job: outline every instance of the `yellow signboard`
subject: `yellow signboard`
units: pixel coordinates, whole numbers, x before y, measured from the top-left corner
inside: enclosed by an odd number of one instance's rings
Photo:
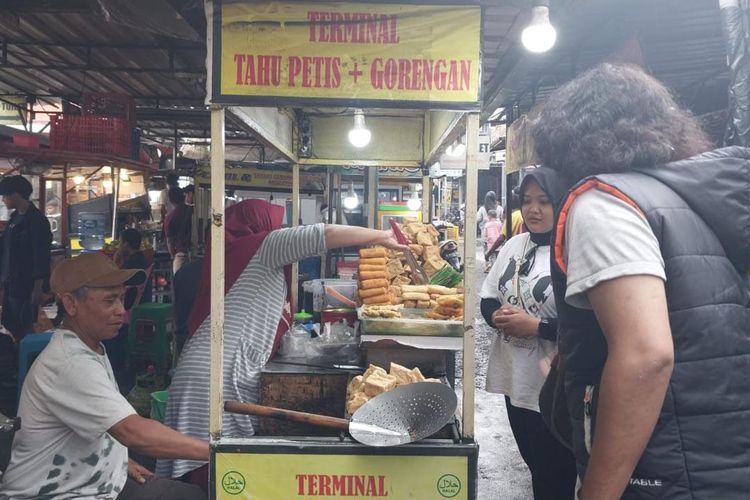
[[[22,124],[21,112],[25,114],[26,101],[25,97],[13,96],[0,96],[0,123],[7,124]]]
[[[225,178],[226,186],[232,188],[292,190],[293,176],[291,171],[262,169],[250,167],[225,168]],[[302,191],[319,191],[324,190],[325,174],[318,173],[300,172],[300,187]],[[196,170],[195,179],[198,184],[210,185],[210,168]]]
[[[415,456],[287,454],[216,453],[215,498],[219,500],[254,499],[342,498],[346,497],[431,500],[454,499],[467,499],[469,494],[468,475],[469,458],[465,456]]]
[[[481,10],[479,6],[426,5],[385,3],[259,1],[239,3],[215,2],[213,49],[212,102],[243,104],[263,102],[294,103],[311,100],[342,104],[348,101],[411,107],[439,103],[445,108],[465,109],[476,107],[479,99]]]

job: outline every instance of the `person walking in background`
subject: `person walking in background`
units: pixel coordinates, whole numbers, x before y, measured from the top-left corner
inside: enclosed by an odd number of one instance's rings
[[[0,238],[0,278],[3,288],[2,324],[14,337],[19,342],[23,336],[31,331],[32,324],[36,321],[39,307],[48,288],[50,269],[52,235],[48,218],[29,200],[33,190],[31,183],[21,175],[2,178],[0,189],[5,206],[12,211],[10,218]]]
[[[185,195],[185,204],[189,206],[194,206],[194,202],[195,186],[192,184],[186,186],[183,190],[183,191]]]
[[[502,222],[498,220],[496,211],[490,210],[488,213],[488,220],[482,232],[482,237],[484,244],[484,248],[488,256],[485,260],[485,272],[489,271],[493,264],[496,256],[496,252],[489,252],[488,250],[493,247],[495,243],[502,233]]]
[[[744,499],[750,490],[750,291],[743,276],[750,267],[750,235],[748,189],[750,182],[750,149],[735,147],[714,150],[696,118],[680,108],[667,89],[637,66],[602,63],[551,93],[531,133],[541,163],[558,171],[572,187],[560,206],[553,239],[552,278],[560,323],[559,363],[545,385],[542,412],[555,433],[574,450],[582,483],[582,500],[637,499]]]
[[[513,193],[510,204],[511,216],[511,237],[518,235],[525,231],[522,214],[520,209],[521,203],[518,194]],[[507,223],[503,221],[500,235],[490,247],[486,250],[485,257],[486,262],[508,239],[507,236]]]
[[[503,220],[503,214],[504,214],[502,206],[498,204],[496,193],[493,191],[488,191],[485,196],[484,203],[479,209],[477,213],[477,222],[480,235],[483,230],[485,225],[489,220],[489,211],[494,210],[496,214],[496,218],[499,220]]]
[[[165,221],[166,215],[175,207],[169,199],[169,191],[173,188],[178,187],[178,181],[179,177],[176,173],[172,172],[166,175],[166,187],[160,193],[158,205],[160,209],[161,221]]]
[[[575,491],[576,475],[575,461],[571,452],[553,436],[544,424],[538,403],[540,391],[557,349],[557,315],[550,275],[550,244],[554,215],[554,204],[564,192],[555,172],[539,167],[524,178],[520,188],[523,216],[529,232],[513,237],[502,248],[480,292],[482,314],[487,324],[498,331],[491,349],[487,372],[486,391],[504,394],[509,422],[520,453],[531,472],[534,500],[573,500]]]
[[[192,221],[193,207],[185,204],[185,196],[182,190],[178,187],[174,187],[169,190],[169,199],[174,207],[172,211],[168,213],[164,223],[164,230],[167,242],[167,246],[170,254],[173,260],[173,273],[176,273],[187,261],[191,250],[192,230]]]

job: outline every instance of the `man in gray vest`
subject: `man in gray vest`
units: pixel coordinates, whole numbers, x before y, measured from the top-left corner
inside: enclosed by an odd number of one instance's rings
[[[663,85],[636,67],[603,63],[555,91],[546,102],[533,132],[537,152],[545,165],[559,171],[572,187],[559,208],[553,238],[552,275],[559,317],[559,363],[542,392],[540,405],[549,425],[576,455],[584,500],[635,499],[743,499],[750,495],[750,294],[744,276],[750,266],[750,149],[729,148],[708,152],[712,147],[694,117],[679,108]]]

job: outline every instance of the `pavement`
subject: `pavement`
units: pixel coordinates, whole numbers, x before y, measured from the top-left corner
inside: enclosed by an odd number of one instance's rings
[[[533,500],[530,474],[517,449],[507,417],[504,396],[490,393],[484,390],[489,352],[495,333],[485,322],[477,309],[475,326],[475,438],[479,446],[478,483],[478,500]],[[484,259],[482,252],[477,249],[477,269],[473,277],[477,282],[477,292],[487,275],[483,273]],[[461,356],[457,355],[457,393],[461,396],[460,376],[462,364]]]

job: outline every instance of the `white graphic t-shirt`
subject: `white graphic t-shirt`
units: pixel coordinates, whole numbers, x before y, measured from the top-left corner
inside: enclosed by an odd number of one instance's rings
[[[488,275],[480,292],[480,298],[492,298],[526,311],[530,315],[537,318],[556,318],[557,314],[550,275],[550,246],[538,246],[532,242],[527,232],[510,239],[501,249],[493,267]],[[539,392],[549,370],[549,365],[556,352],[556,343],[538,338],[522,339],[508,336],[499,331],[491,349],[487,373],[486,391],[507,395],[514,406],[538,412]]]
[[[112,426],[128,416],[135,414],[135,410],[119,392],[107,356],[98,354],[90,349],[70,330],[57,330],[48,345],[34,362],[24,383],[18,413],[22,420],[21,428],[15,435],[10,464],[0,483],[0,493],[14,499],[73,498],[116,499],[127,479],[128,450],[107,433]]]

